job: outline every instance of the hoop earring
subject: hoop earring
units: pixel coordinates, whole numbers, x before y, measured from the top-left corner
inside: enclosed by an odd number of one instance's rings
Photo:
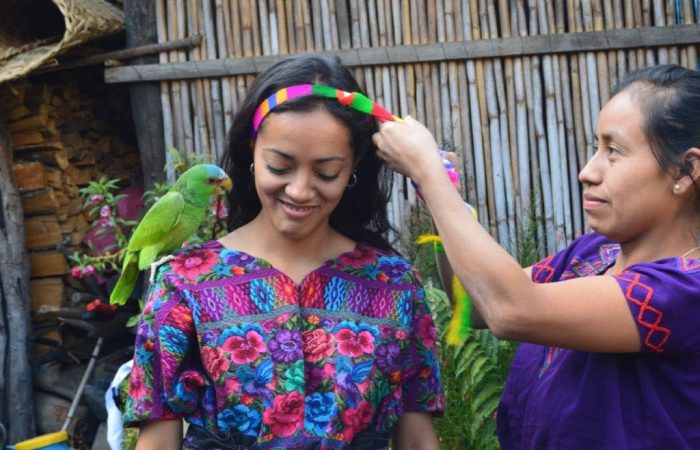
[[[356,186],[358,181],[358,179],[357,175],[355,171],[354,170],[347,185],[347,188],[350,189]]]
[[[254,175],[255,174],[254,169],[254,163],[251,163],[249,167],[249,169],[250,173]]]

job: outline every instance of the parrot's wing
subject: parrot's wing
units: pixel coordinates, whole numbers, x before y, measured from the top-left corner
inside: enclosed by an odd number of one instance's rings
[[[134,231],[129,241],[128,247],[128,251],[138,251],[147,246],[158,242],[162,239],[176,226],[180,219],[184,210],[185,202],[184,197],[178,192],[171,191],[166,194],[157,201],[147,212]]]

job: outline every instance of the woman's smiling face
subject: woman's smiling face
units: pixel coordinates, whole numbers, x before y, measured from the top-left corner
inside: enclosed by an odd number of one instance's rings
[[[663,236],[669,227],[673,227],[678,205],[672,194],[674,179],[658,162],[643,130],[644,118],[630,91],[626,90],[613,97],[600,112],[596,136],[596,152],[579,174],[579,178],[584,187],[583,198],[583,207],[587,214],[589,224],[592,229],[613,239],[623,242],[645,236]]]
[[[254,175],[256,190],[262,205],[260,216],[274,229],[289,239],[300,240],[319,232],[326,232],[329,226],[329,217],[343,196],[354,167],[354,155],[350,145],[351,138],[349,130],[322,106],[310,111],[291,111],[270,114],[265,120],[256,140],[254,148]]]

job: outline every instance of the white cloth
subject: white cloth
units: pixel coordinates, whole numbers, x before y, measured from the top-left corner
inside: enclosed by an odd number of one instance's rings
[[[118,393],[122,382],[131,373],[133,365],[133,360],[129,360],[120,367],[116,373],[108,389],[105,394],[105,404],[107,412],[107,441],[111,450],[122,450],[123,429],[122,416],[121,412],[116,405],[114,401],[114,395]]]

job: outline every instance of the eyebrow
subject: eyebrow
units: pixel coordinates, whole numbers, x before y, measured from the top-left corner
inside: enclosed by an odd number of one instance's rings
[[[273,153],[279,156],[293,162],[294,158],[281,150],[274,148],[264,148],[261,150]],[[333,161],[345,161],[347,158],[340,156],[333,156],[325,158],[320,158],[314,161],[316,163],[320,163],[320,164]]]

